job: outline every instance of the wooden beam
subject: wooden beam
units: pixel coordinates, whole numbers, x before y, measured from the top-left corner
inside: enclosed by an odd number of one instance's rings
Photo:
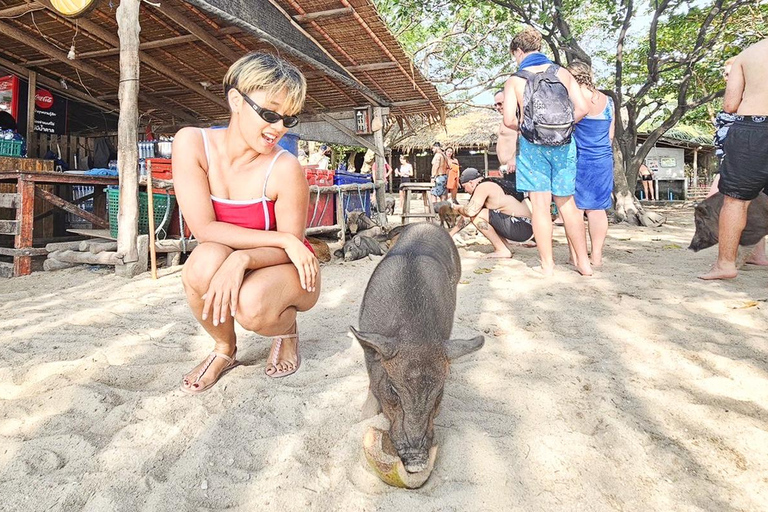
[[[91,213],[86,211],[67,201],[41,188],[37,187],[35,189],[35,195],[49,202],[55,206],[83,219],[98,227],[105,228],[109,228],[109,224],[108,220],[103,219]]]
[[[375,153],[378,153],[378,149],[376,145],[361,137],[352,130],[329,115],[322,113],[318,115],[325,121],[333,126],[340,131],[359,143],[364,147],[371,150]]]
[[[38,74],[37,80],[39,84],[44,85],[46,88],[51,89],[62,95],[102,109],[106,111],[119,111],[119,106],[101,100],[104,98],[95,98],[78,90],[71,87],[64,89],[57,80]],[[16,74],[27,79],[31,70],[0,57],[0,67]],[[155,119],[161,119],[154,115]]]
[[[123,264],[117,266],[116,273],[126,277],[133,277],[140,272],[138,241],[138,220],[139,216],[138,187],[139,176],[137,167],[138,155],[138,105],[140,68],[139,35],[141,29],[139,18],[141,0],[121,0],[116,15],[118,27],[120,54],[120,80],[119,89],[120,111],[118,127],[118,165],[120,188],[118,222],[118,254],[122,256]]]
[[[86,73],[102,81],[107,84],[117,88],[119,83],[118,81],[105,75],[104,71],[78,60],[69,60],[66,54],[46,43],[41,39],[35,38],[7,23],[0,22],[0,33],[18,41],[42,53],[50,56],[78,70]],[[142,97],[145,101],[162,110],[182,119],[192,122],[197,122],[198,118],[190,114],[174,109],[168,107],[168,101],[164,99],[158,98],[153,95],[145,93]]]
[[[392,103],[392,107],[402,107],[422,105],[431,103],[431,100],[427,99],[414,99],[416,100],[397,101]]]
[[[139,53],[140,62],[146,65],[155,71],[192,91],[227,110],[229,110],[229,105],[225,99],[206,90],[198,83],[186,78],[157,59],[140,51]],[[84,30],[90,33],[115,47],[120,47],[120,41],[118,37],[102,27],[86,18],[76,20],[80,30]],[[74,23],[72,20],[63,19],[69,23]],[[146,93],[142,93],[142,98],[144,98]],[[195,122],[196,119],[190,121]]]
[[[293,16],[294,20],[299,23],[305,23],[321,19],[325,19],[337,17],[354,13],[352,7],[344,7],[346,8],[341,8],[314,12]]]
[[[17,221],[11,220],[0,220],[0,235],[18,235],[19,231],[19,225]]]
[[[347,66],[346,69],[351,72],[362,72],[384,70],[396,68],[399,65],[395,62],[381,62],[377,63],[374,63],[357,65],[353,66]]]
[[[217,39],[208,32],[193,22],[183,13],[175,8],[168,2],[163,2],[159,7],[159,12],[166,16],[196,37],[202,42],[214,50],[227,59],[226,65],[229,66],[241,57],[239,53],[232,50],[228,46]]]
[[[41,10],[45,8],[44,6],[37,4],[24,4],[4,9],[0,10],[0,18],[12,18],[19,17],[24,14],[32,12]]]
[[[34,131],[36,100],[37,78],[37,73],[33,71],[30,71],[28,77],[27,115],[26,124],[26,140],[31,142]],[[37,156],[34,147],[28,147],[28,156],[33,157]]]
[[[8,208],[13,209],[17,208],[20,203],[20,198],[19,194],[15,193],[0,193],[0,208]]]

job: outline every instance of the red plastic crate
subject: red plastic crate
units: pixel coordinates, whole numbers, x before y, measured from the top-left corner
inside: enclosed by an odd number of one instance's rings
[[[146,158],[146,164],[151,166],[152,175],[154,179],[172,180],[172,159],[156,158]]]
[[[307,227],[330,226],[335,225],[334,194],[323,194],[319,195],[314,192],[310,192],[310,198],[307,219]],[[309,185],[326,186],[333,186],[334,170],[321,170],[314,166],[304,166]]]

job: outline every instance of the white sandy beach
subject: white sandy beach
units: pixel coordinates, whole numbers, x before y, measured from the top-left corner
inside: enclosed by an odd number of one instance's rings
[[[363,466],[361,440],[366,427],[382,418],[361,422],[358,415],[368,389],[362,349],[347,336],[347,325],[355,324],[364,287],[379,258],[324,265],[322,298],[313,310],[299,317],[303,363],[297,375],[275,381],[264,374],[268,340],[240,331],[238,356],[244,362],[204,395],[190,397],[178,391],[179,379],[211,350],[209,339],[188,311],[181,288],[180,267],[169,269],[155,282],[146,274],[131,281],[116,277],[109,269],[80,268],[0,281],[0,509],[11,511],[175,511],[184,510],[453,511],[550,510],[629,511],[768,511],[768,268],[749,266],[732,282],[704,282],[696,279],[715,259],[715,248],[696,254],[686,249],[693,233],[693,208],[665,208],[670,221],[659,229],[610,226],[604,269],[585,279],[563,264],[551,280],[535,274],[536,248],[519,248],[513,261],[483,260],[488,244],[461,248],[463,272],[453,335],[464,337],[485,333],[485,348],[453,364],[436,429],[439,451],[434,473],[423,488],[409,491],[388,487]],[[561,264],[568,260],[562,228],[557,228],[556,257]]]

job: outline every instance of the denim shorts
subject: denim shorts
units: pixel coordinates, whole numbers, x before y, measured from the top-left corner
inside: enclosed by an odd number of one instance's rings
[[[518,140],[519,150],[516,161],[517,165],[516,179],[517,189],[522,192],[550,192],[554,195],[563,197],[573,195],[575,191],[575,184],[577,167],[576,162],[576,142],[572,139],[570,143],[562,146],[545,146],[531,143],[521,136]]]

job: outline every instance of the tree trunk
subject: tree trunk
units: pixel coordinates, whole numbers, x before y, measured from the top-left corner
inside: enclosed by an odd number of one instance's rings
[[[634,198],[634,187],[637,183],[632,181],[632,188],[630,189],[625,168],[625,161],[624,156],[617,139],[614,139],[613,143],[614,157],[614,187],[615,203],[614,220],[619,223],[626,222],[632,225],[640,225],[639,215],[642,210],[640,203]]]

